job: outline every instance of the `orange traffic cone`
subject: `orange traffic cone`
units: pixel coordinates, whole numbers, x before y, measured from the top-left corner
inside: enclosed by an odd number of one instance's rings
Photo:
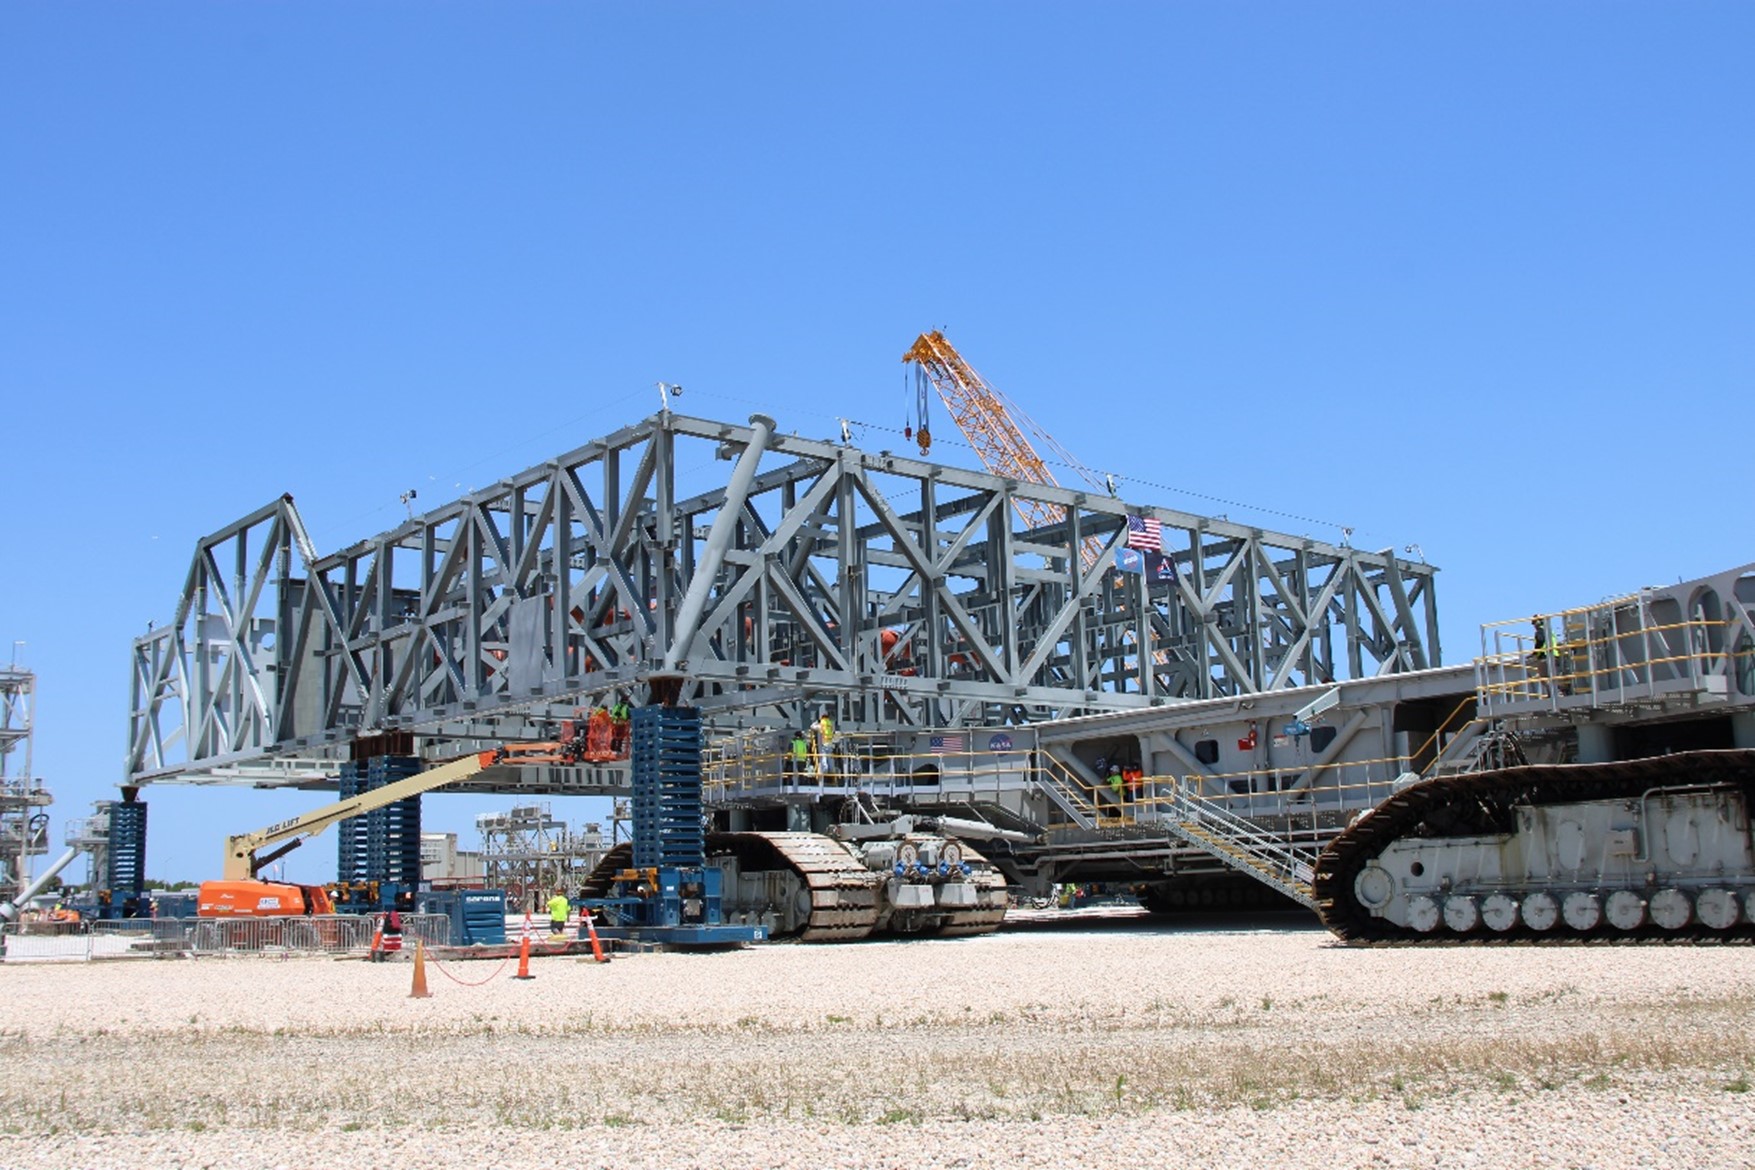
[[[381,959],[382,930],[378,929],[374,934],[370,945],[368,957],[370,960],[375,962]]]
[[[581,909],[581,917],[587,929],[592,950],[597,962],[604,963],[610,961],[602,947],[593,923],[592,915],[588,909]]]
[[[529,980],[535,977],[529,972],[530,946],[530,940],[527,934],[521,940],[519,959],[519,966],[514,978],[521,980]]]
[[[424,963],[424,941],[417,940],[410,998],[430,998],[431,994],[428,988]]]

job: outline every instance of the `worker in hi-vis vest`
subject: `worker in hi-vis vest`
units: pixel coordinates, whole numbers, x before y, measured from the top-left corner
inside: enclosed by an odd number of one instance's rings
[[[552,934],[563,934],[570,911],[570,902],[563,888],[557,888],[553,897],[548,901],[548,908],[551,922]]]
[[[816,725],[818,755],[817,768],[819,775],[826,775],[833,770],[833,754],[834,726],[830,714],[824,713],[820,717]]]

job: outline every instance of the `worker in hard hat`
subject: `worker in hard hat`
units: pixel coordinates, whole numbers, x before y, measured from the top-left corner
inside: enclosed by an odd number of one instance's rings
[[[1140,799],[1144,781],[1143,769],[1136,767],[1123,767],[1122,774],[1126,790],[1126,796],[1129,802],[1137,803]]]
[[[631,717],[630,708],[624,698],[617,696],[610,709],[611,731],[611,751],[616,758],[626,758],[628,747],[628,735]]]
[[[1532,650],[1525,660],[1529,675],[1536,680],[1537,693],[1541,694],[1547,691],[1552,672],[1546,624],[1539,616],[1531,618],[1532,634]]]
[[[597,763],[613,758],[613,722],[608,708],[600,705],[592,709],[587,722],[587,759]]]
[[[570,901],[563,888],[557,887],[553,896],[549,899],[548,908],[551,924],[551,934],[558,935],[564,934],[571,907]]]
[[[791,740],[788,758],[788,773],[795,780],[805,775],[808,769],[810,743],[805,731],[801,729],[794,733]]]
[[[834,768],[834,725],[831,716],[826,712],[821,715],[816,724],[816,731],[818,742],[818,771],[820,776],[826,777]]]

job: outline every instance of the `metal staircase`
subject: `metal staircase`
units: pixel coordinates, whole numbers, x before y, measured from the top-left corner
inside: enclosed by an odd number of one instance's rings
[[[1040,765],[1035,771],[1036,784],[1071,822],[1082,829],[1090,830],[1097,827],[1100,814],[1087,793],[1086,786],[1061,762],[1046,752],[1041,754]]]
[[[1266,884],[1312,910],[1317,908],[1310,885],[1317,850],[1293,845],[1195,793],[1178,780],[1160,800],[1166,826],[1173,835],[1242,873]]]

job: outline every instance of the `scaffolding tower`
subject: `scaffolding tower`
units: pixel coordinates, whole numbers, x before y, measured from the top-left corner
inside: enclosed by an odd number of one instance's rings
[[[110,867],[111,823],[111,806],[118,802],[107,800],[92,801],[93,812],[89,817],[67,820],[64,831],[64,843],[67,847],[80,849],[85,855],[87,863],[87,885],[94,891],[102,886]]]
[[[511,905],[531,905],[532,896],[545,901],[547,894],[560,887],[574,893],[587,875],[593,870],[607,848],[600,822],[588,822],[577,833],[564,821],[555,817],[548,802],[515,805],[508,811],[478,815],[475,822],[482,839],[485,886],[507,891]]]
[[[14,664],[0,669],[0,895],[22,891],[29,881],[31,858],[48,852],[48,809],[54,798],[33,772],[32,746],[35,687],[35,673]]]

